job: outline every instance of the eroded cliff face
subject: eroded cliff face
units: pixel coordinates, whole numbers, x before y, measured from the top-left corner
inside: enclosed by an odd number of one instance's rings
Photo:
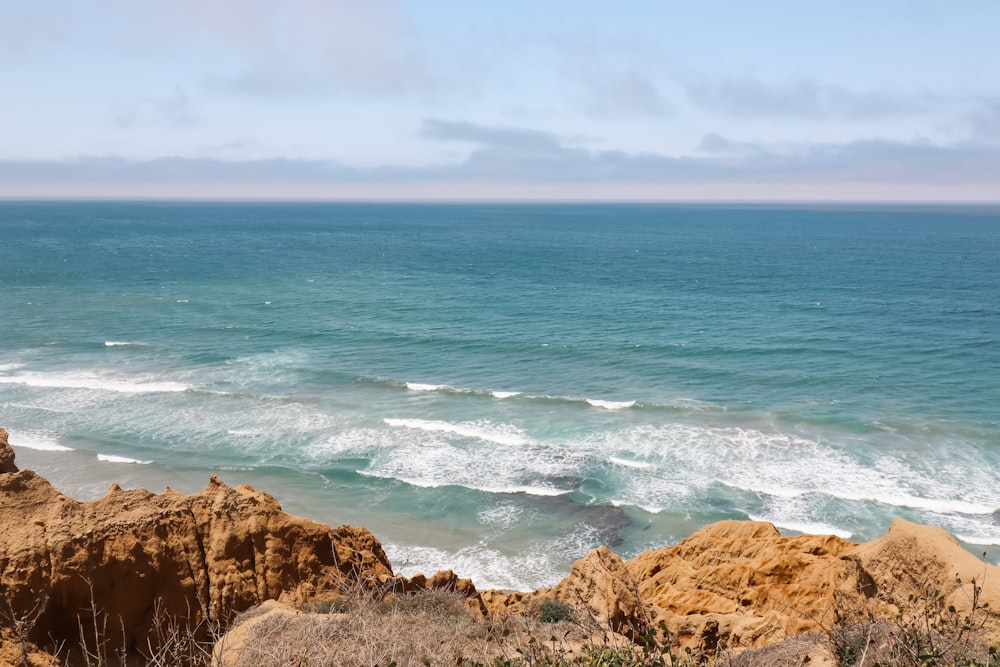
[[[196,632],[207,633],[210,627],[225,626],[237,613],[270,599],[298,603],[340,590],[346,580],[368,585],[391,576],[391,567],[378,541],[366,529],[344,526],[337,529],[283,513],[275,498],[246,486],[230,487],[213,477],[205,490],[187,497],[168,489],[163,495],[141,490],[124,491],[114,484],[104,498],[90,502],[77,502],[56,491],[47,481],[29,470],[17,471],[5,431],[0,433],[0,645],[16,654],[6,660],[13,665],[23,662],[22,639],[37,647],[70,646],[79,641],[81,624],[90,629],[96,609],[100,625],[107,624],[108,650],[140,648],[157,641],[157,624],[168,618],[178,619]]]
[[[527,593],[481,592],[476,599],[482,614],[522,613],[541,600],[554,599],[573,604],[610,629],[635,641],[653,634],[659,641],[711,652],[722,645],[732,648],[758,647],[811,631],[827,631],[841,619],[879,617],[893,620],[901,610],[913,609],[935,591],[943,595],[944,609],[954,605],[958,618],[968,617],[975,603],[977,621],[987,642],[1000,643],[1000,569],[975,558],[943,530],[896,519],[885,536],[861,545],[832,536],[810,535],[783,537],[770,522],[725,521],[707,526],[676,545],[646,552],[625,563],[603,546],[576,562],[570,575],[553,588]]]
[[[628,563],[628,568],[650,610],[650,617],[655,626],[663,623],[683,644],[701,644],[713,650],[720,641],[730,646],[755,646],[786,636],[817,629],[823,621],[832,622],[835,595],[855,596],[858,592],[855,570],[844,556],[855,545],[834,536],[814,536],[782,537],[771,523],[724,521],[704,528],[675,546],[644,553]]]
[[[731,647],[756,647],[788,636],[820,628],[819,623],[832,620],[835,596],[864,597],[857,587],[856,568],[846,556],[857,545],[833,536],[782,537],[770,522],[726,521],[707,526],[675,546],[645,552],[626,563],[604,547],[576,562],[570,575],[552,589],[506,596],[488,592],[481,595],[486,613],[523,610],[542,599],[556,599],[586,610],[594,620],[635,641],[652,635],[676,645],[712,651],[721,643]]]

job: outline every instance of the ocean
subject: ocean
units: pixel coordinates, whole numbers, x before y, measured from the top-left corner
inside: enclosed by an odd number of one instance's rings
[[[1000,206],[850,205],[180,203],[148,202],[3,202],[0,213],[0,425],[9,430],[19,466],[35,470],[79,500],[100,497],[111,485],[196,492],[215,474],[231,485],[248,483],[275,496],[287,511],[331,524],[364,524],[381,540],[396,569],[407,574],[450,568],[483,586],[525,590],[553,584],[587,551],[604,543],[625,557],[674,542],[722,518],[766,520],[785,532],[833,533],[861,542],[883,534],[895,516],[942,527],[994,563],[1000,552]]]

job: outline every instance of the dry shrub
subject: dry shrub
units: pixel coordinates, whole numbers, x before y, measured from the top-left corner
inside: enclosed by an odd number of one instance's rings
[[[911,595],[892,618],[886,618],[863,608],[840,613],[838,622],[828,631],[831,647],[841,667],[1000,667],[1000,657],[996,648],[988,644],[985,629],[988,618],[988,604],[980,601],[982,587],[973,579],[968,611],[963,613],[947,603],[945,596],[935,589],[919,595]]]
[[[17,614],[0,585],[0,619],[7,627],[0,631],[0,649],[6,649],[5,642],[9,641],[15,646],[16,662],[10,663],[0,656],[0,664],[27,667],[37,665],[73,667],[201,667],[210,663],[213,645],[220,634],[220,623],[208,620],[203,605],[199,615],[189,607],[185,615],[168,614],[160,598],[154,602],[150,625],[153,631],[140,645],[129,645],[120,619],[115,619],[97,604],[91,581],[84,580],[90,590],[89,606],[80,609],[73,620],[77,631],[75,639],[57,641],[50,636],[47,642],[31,643],[28,639],[34,625],[48,604],[48,597],[37,601],[32,609]]]

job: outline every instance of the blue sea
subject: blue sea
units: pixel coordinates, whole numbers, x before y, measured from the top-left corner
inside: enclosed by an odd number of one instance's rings
[[[1000,207],[870,205],[573,205],[73,202],[0,202],[0,425],[9,430],[21,467],[33,468],[70,496],[92,500],[111,485],[196,492],[215,474],[231,485],[246,483],[273,494],[287,511],[332,524],[361,524],[372,530],[403,573],[452,568],[481,587],[529,589],[557,582],[588,549],[605,543],[624,556],[675,542],[708,523],[724,519],[765,519],[786,532],[834,533],[860,542],[882,535],[895,516],[940,526],[993,562],[1000,554]]]

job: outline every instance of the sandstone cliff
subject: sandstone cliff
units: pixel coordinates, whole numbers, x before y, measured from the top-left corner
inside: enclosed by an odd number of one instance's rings
[[[486,614],[521,610],[535,600],[552,598],[577,605],[618,632],[634,639],[653,631],[661,641],[712,651],[721,644],[731,648],[757,647],[808,631],[826,631],[847,616],[893,618],[901,611],[936,592],[943,596],[943,607],[955,606],[957,617],[967,617],[975,600],[984,640],[1000,643],[1000,568],[985,563],[965,550],[943,530],[896,519],[885,536],[861,545],[832,536],[807,535],[784,538],[769,522],[725,521],[707,526],[676,545],[646,552],[625,563],[603,547],[576,562],[570,575],[552,589],[525,594],[502,595],[484,591],[479,598]]]
[[[372,583],[391,577],[391,567],[378,541],[366,529],[346,526],[334,528],[285,514],[273,497],[246,486],[232,488],[213,477],[207,489],[188,497],[169,490],[159,495],[143,490],[124,491],[114,484],[105,497],[92,502],[77,502],[59,493],[44,479],[29,470],[17,471],[5,430],[0,432],[0,664],[23,664],[25,653],[40,647],[73,646],[80,638],[80,624],[89,629],[96,623],[108,626],[106,651],[141,649],[158,641],[158,626],[170,617],[203,634],[230,621],[235,614],[270,599],[296,603],[337,590],[344,579]]]

